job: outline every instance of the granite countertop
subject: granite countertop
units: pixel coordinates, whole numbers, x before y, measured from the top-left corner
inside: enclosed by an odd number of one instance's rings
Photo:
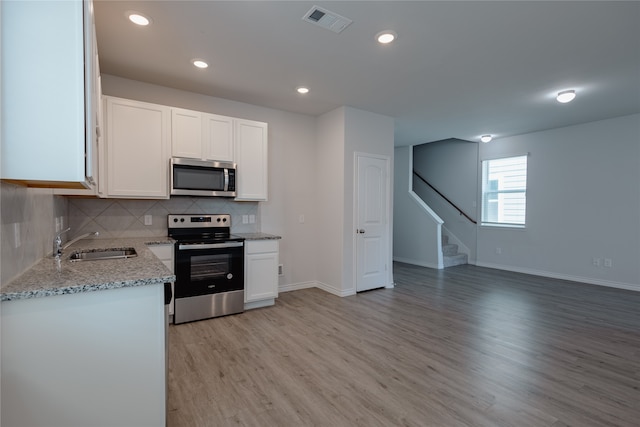
[[[147,245],[172,244],[173,240],[167,237],[145,238],[99,239],[82,239],[65,250],[61,260],[61,272],[57,271],[56,260],[50,257],[43,259],[30,269],[9,283],[0,287],[0,301],[6,301],[94,291],[165,283],[175,281],[175,275],[148,249]],[[69,262],[68,258],[73,251],[84,249],[119,248],[134,247],[138,257],[123,259]]]
[[[277,240],[281,239],[281,236],[273,235],[265,233],[258,232],[256,233],[233,233],[234,236],[240,237],[245,239],[246,240]]]

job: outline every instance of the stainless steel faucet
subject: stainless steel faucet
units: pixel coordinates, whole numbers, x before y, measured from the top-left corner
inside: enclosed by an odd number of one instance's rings
[[[84,234],[68,242],[63,246],[62,241],[61,235],[71,230],[68,228],[56,234],[53,240],[53,257],[58,258],[62,256],[63,250],[79,240],[91,236],[97,236],[100,234],[97,231]]]

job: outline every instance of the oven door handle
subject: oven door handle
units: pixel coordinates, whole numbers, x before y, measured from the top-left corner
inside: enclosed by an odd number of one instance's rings
[[[179,244],[178,247],[179,250],[194,250],[211,249],[226,248],[243,247],[245,242],[228,242],[226,243],[199,244]]]

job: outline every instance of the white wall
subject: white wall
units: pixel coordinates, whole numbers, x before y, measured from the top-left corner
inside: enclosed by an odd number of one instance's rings
[[[526,229],[501,229],[481,226],[478,231],[477,261],[479,265],[630,289],[640,289],[640,114],[495,140],[480,146],[480,160],[528,153],[527,218]],[[612,267],[603,267],[604,258],[612,260]],[[600,266],[593,266],[593,258],[600,259]],[[497,253],[496,248],[501,248],[501,254]]]
[[[356,153],[361,153],[387,157],[389,161],[389,177],[391,184],[389,188],[390,211],[388,220],[389,238],[388,274],[386,287],[393,284],[392,261],[392,245],[393,237],[392,233],[393,173],[394,145],[394,119],[389,117],[345,106],[345,167],[344,178],[344,228],[343,245],[344,249],[343,292],[355,292],[356,287],[355,278],[355,251],[356,237],[355,230],[357,225],[355,215],[355,158]]]
[[[265,122],[269,123],[269,201],[259,203],[259,221],[263,232],[277,234],[283,237],[280,243],[280,261],[284,266],[284,276],[280,278],[280,284],[292,284],[313,281],[316,277],[316,267],[315,263],[317,248],[314,241],[318,218],[315,214],[316,203],[313,192],[316,187],[315,149],[316,141],[316,118],[213,97],[140,82],[103,74],[102,81],[104,94],[223,115]],[[300,213],[305,216],[305,221],[302,225],[298,221]]]
[[[437,243],[441,238],[441,228],[442,220],[419,198],[412,192],[413,146],[406,147],[396,147],[394,157],[394,206],[393,229],[393,260],[433,268],[442,268],[442,252]]]
[[[345,142],[345,119],[344,108],[340,108],[322,115],[318,119],[316,157],[316,167],[319,174],[315,187],[317,214],[318,218],[316,239],[317,249],[317,279],[324,288],[332,293],[340,295],[343,288],[343,251],[344,220]]]
[[[392,169],[393,155],[393,141],[394,122],[392,118],[348,107],[341,107],[318,117],[318,135],[316,157],[318,174],[317,193],[317,211],[319,216],[317,240],[318,244],[318,280],[323,288],[338,295],[349,295],[355,293],[354,260],[355,242],[354,193],[354,161],[356,152],[379,155],[388,157]],[[393,284],[392,268],[389,268],[388,285]],[[392,265],[391,239],[390,239],[388,263]],[[393,171],[389,170],[392,178]],[[392,193],[389,200],[393,200]]]

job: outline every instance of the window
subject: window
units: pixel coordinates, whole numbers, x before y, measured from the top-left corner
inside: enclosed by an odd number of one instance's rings
[[[498,225],[522,227],[525,225],[526,211],[527,155],[515,157],[505,158],[482,161],[482,225]]]

